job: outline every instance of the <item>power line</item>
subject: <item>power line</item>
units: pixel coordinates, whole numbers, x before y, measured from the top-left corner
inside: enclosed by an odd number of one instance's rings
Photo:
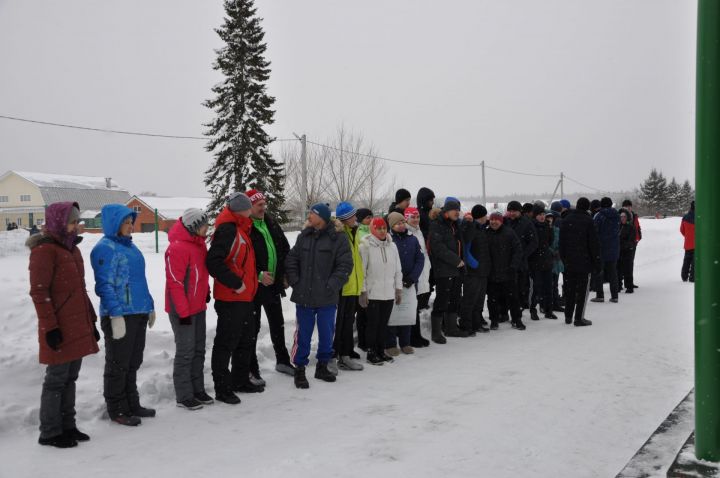
[[[488,169],[494,170],[502,172],[520,175],[538,177],[559,177],[559,174],[545,174],[529,173],[511,170],[494,167],[487,165],[484,166]]]
[[[574,183],[575,183],[581,186],[595,191],[596,192],[607,192],[604,190],[598,189],[580,182],[570,177],[565,174],[563,179],[567,179]]]
[[[361,153],[350,151],[327,145],[307,140],[307,143],[345,153],[371,158],[379,159],[385,161],[405,164],[440,167],[480,167],[480,164],[437,164],[400,160],[394,159]]]

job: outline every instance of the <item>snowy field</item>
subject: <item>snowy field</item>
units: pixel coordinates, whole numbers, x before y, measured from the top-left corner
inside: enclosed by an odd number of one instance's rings
[[[102,392],[103,352],[84,360],[77,391],[78,428],[90,434],[93,440],[68,451],[37,446],[39,398],[44,367],[37,363],[36,317],[28,293],[27,250],[22,247],[26,231],[0,232],[0,289],[2,293],[0,333],[0,477],[182,477],[186,476],[341,477],[367,476],[528,477],[614,477],[692,387],[692,285],[680,282],[679,273],[683,253],[678,218],[642,222],[644,238],[638,249],[635,276],[640,288],[632,295],[621,294],[619,304],[590,304],[586,315],[594,324],[584,329],[566,325],[563,320],[531,322],[525,313],[526,332],[515,331],[503,323],[499,331],[467,339],[448,339],[448,346],[433,345],[382,367],[368,367],[362,372],[341,372],[336,383],[329,384],[310,378],[310,390],[295,390],[290,377],[275,373],[272,348],[265,318],[259,341],[260,366],[268,385],[264,394],[241,395],[241,405],[214,404],[194,413],[176,408],[171,376],[174,345],[170,325],[163,311],[165,234],[161,234],[160,254],[154,254],[154,234],[135,234],[135,241],[146,254],[147,270],[158,313],[157,325],[148,334],[145,361],[137,376],[143,404],[158,408],[158,416],[133,429],[112,424],[104,415]],[[88,287],[97,306],[88,254],[99,236],[86,235],[81,247],[86,260]],[[208,310],[208,351],[205,382],[212,393],[209,359],[216,319],[213,309]],[[288,300],[284,302],[288,344],[294,330],[294,307]]]

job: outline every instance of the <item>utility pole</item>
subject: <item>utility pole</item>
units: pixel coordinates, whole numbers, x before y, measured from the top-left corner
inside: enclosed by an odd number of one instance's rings
[[[299,136],[295,133],[292,134],[300,141],[301,145],[301,180],[302,178],[301,192],[302,210],[301,215],[303,219],[309,207],[308,201],[309,199],[307,176],[307,139],[305,134]]]
[[[564,194],[564,174],[562,171],[560,174],[560,195],[561,199],[563,199],[565,195]]]
[[[485,174],[485,162],[484,159],[481,163],[482,171],[482,189],[483,207],[487,207],[486,191]]]

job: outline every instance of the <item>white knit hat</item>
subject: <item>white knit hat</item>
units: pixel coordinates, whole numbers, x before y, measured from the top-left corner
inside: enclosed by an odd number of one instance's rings
[[[195,208],[189,208],[184,211],[182,215],[181,220],[183,224],[190,232],[195,233],[200,229],[203,225],[208,224],[208,215],[203,210]]]

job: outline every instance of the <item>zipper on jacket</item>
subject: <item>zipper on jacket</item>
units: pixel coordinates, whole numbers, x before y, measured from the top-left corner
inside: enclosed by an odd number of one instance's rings
[[[129,284],[126,284],[125,288],[126,290],[126,304],[130,305],[130,297],[129,288]]]

